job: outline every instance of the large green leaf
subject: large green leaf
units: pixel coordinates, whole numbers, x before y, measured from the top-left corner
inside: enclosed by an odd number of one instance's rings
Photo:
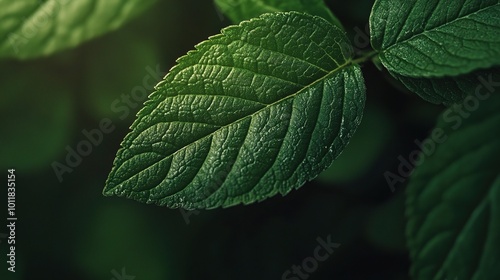
[[[380,60],[389,71],[408,77],[432,77],[451,76],[469,73],[474,70],[500,64],[500,0],[469,0],[459,1],[437,0],[377,0],[374,5],[370,19],[370,25],[372,46],[380,52]]]
[[[215,0],[216,4],[224,14],[228,16],[234,23],[238,23],[242,21],[254,18],[266,13],[293,11],[303,12],[323,17],[338,27],[342,26],[340,22],[326,5],[323,0],[310,0],[306,1],[300,0],[290,0],[286,1],[278,0]]]
[[[149,7],[155,0],[140,1],[136,0],[129,1],[109,0],[105,1],[89,0],[72,1],[64,0],[30,0],[18,1],[0,0],[0,16],[2,20],[0,24],[0,57],[31,58],[50,54],[61,50],[70,48],[95,37],[118,28],[126,22]]]
[[[488,70],[479,70],[466,74],[454,77],[426,78],[412,78],[394,74],[392,75],[400,81],[411,91],[417,94],[425,100],[432,103],[449,105],[462,102],[466,96],[475,94],[479,91],[488,91],[484,84],[491,81],[500,82],[500,68],[496,67]]]
[[[411,252],[412,264],[411,273],[415,279],[470,279],[474,280],[491,279],[500,279],[500,218],[500,144],[497,133],[500,126],[500,115],[498,111],[500,104],[500,95],[493,93],[489,99],[479,102],[467,101],[461,108],[456,106],[444,113],[436,129],[442,129],[440,140],[447,139],[444,143],[439,144],[432,155],[428,152],[427,157],[421,166],[417,167],[410,181],[407,193],[407,209],[408,223],[407,228],[408,244]],[[427,144],[427,151],[432,151],[432,145]]]
[[[321,18],[293,12],[269,14],[225,29],[221,33],[198,45],[196,50],[183,57],[158,86],[132,126],[132,131],[124,139],[103,193],[131,198],[143,202],[173,207],[196,208],[211,208],[259,201],[279,193],[283,195],[312,179],[329,166],[344,148],[361,120],[365,97],[365,88],[360,69],[343,53],[350,53],[348,40],[343,31]]]

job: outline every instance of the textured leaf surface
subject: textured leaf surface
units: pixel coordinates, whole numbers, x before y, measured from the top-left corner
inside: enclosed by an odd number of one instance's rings
[[[370,19],[371,39],[373,48],[380,51],[380,60],[389,71],[408,77],[430,77],[451,76],[469,73],[474,70],[500,64],[500,0],[467,0],[454,2],[445,0],[378,0],[374,5]]]
[[[344,32],[321,18],[293,12],[271,14],[224,29],[222,33],[198,45],[196,50],[181,58],[151,96],[123,142],[104,190],[104,194],[128,197],[143,202],[182,208],[211,208],[259,201],[279,193],[283,195],[312,179],[331,164],[345,146],[361,120],[365,97],[364,82],[358,65],[353,65],[343,52],[349,44]]]
[[[31,58],[50,54],[65,49],[70,48],[97,36],[116,29],[151,5],[155,0],[140,1],[136,0],[127,1],[111,0],[104,1],[90,0],[71,1],[67,0],[48,0],[44,1],[34,0],[14,1],[0,0],[0,38],[0,57]]]
[[[429,78],[413,78],[401,76],[402,75],[393,74],[395,78],[399,80],[411,91],[417,94],[425,100],[431,103],[449,105],[462,102],[466,96],[475,94],[478,92],[491,91],[491,89],[485,87],[485,83],[493,82],[500,83],[500,68],[491,68],[493,69],[475,71],[471,73],[453,77]]]
[[[407,233],[412,262],[412,279],[470,279],[474,280],[487,279],[500,279],[500,222],[500,144],[497,133],[500,126],[500,115],[498,111],[500,104],[500,95],[493,93],[490,98],[479,103],[478,111],[461,109],[445,113],[437,127],[442,128],[448,137],[447,141],[437,146],[436,152],[426,159],[421,166],[417,167],[410,181],[407,193],[407,214],[408,218]],[[470,117],[464,119],[461,115]]]
[[[302,12],[322,17],[326,19],[338,27],[342,26],[340,22],[326,5],[323,0],[310,0],[306,1],[300,0],[290,0],[286,1],[278,0],[215,0],[216,4],[224,14],[228,16],[234,23],[238,23],[242,21],[257,17],[266,13],[280,12],[293,11]]]

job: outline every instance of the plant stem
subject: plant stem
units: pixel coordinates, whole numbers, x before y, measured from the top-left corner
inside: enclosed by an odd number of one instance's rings
[[[372,50],[370,51],[365,53],[360,57],[352,60],[351,62],[354,64],[361,64],[371,59],[377,55],[378,55],[378,51],[374,50]]]

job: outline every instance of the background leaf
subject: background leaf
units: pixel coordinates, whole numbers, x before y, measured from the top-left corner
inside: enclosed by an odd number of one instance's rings
[[[489,80],[500,81],[500,68],[491,68],[493,69],[475,71],[471,73],[453,77],[429,78],[412,78],[394,74],[392,75],[400,81],[411,91],[417,94],[425,100],[432,103],[449,105],[463,101],[466,96],[475,94],[479,90],[484,91],[485,89],[481,86],[482,82]]]
[[[0,4],[0,17],[2,21],[0,25],[0,57],[13,57],[23,59],[47,55],[76,46],[83,42],[110,31],[115,30],[153,4],[155,0],[140,1],[136,0],[128,1],[110,0],[106,1],[86,0],[77,1],[59,0],[48,0],[44,1],[34,0],[19,1],[14,3],[7,0],[2,0]]]
[[[468,0],[461,2],[452,2],[444,0],[379,0],[374,3],[370,20],[371,40],[373,48],[380,51],[380,60],[389,71],[408,77],[433,77],[452,76],[469,73],[474,70],[500,64],[500,0]]]
[[[422,165],[417,167],[410,181],[407,193],[407,236],[413,264],[411,271],[414,279],[499,279],[500,275],[498,268],[500,261],[500,238],[500,144],[496,132],[500,126],[500,115],[497,110],[500,105],[500,95],[493,93],[488,100],[480,102],[477,110],[464,111],[465,107],[454,107],[443,114],[436,129],[442,129],[447,139],[443,144],[438,145],[434,153],[425,153],[426,158]]]
[[[364,83],[359,67],[343,54],[350,47],[343,31],[319,17],[292,12],[269,14],[242,24],[224,29],[221,35],[214,36],[183,57],[159,85],[157,91],[153,93],[123,142],[104,190],[105,195],[125,196],[139,201],[172,207],[195,208],[211,208],[259,201],[279,193],[283,195],[312,179],[331,164],[345,146],[361,120],[365,97]]]
[[[310,0],[306,1],[300,0],[291,0],[287,1],[273,0],[215,0],[216,5],[219,7],[223,14],[227,15],[234,23],[238,23],[244,20],[248,20],[259,16],[266,13],[293,11],[308,13],[308,14],[315,15],[325,18],[333,24],[339,27],[343,27],[340,22],[326,5],[323,0]]]

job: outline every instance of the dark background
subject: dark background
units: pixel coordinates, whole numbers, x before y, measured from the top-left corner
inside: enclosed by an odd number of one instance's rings
[[[369,63],[362,66],[368,89],[365,117],[361,126],[346,150],[329,170],[313,181],[284,197],[278,196],[257,204],[205,211],[190,215],[188,224],[180,210],[148,205],[125,199],[103,197],[101,193],[120,143],[141,106],[133,108],[124,120],[122,113],[110,108],[123,94],[129,95],[134,87],[141,86],[148,66],[153,69],[158,65],[164,73],[173,66],[177,58],[230,23],[217,10],[211,1],[161,1],[119,30],[85,43],[79,47],[44,58],[26,61],[5,60],[0,62],[0,167],[7,182],[7,168],[16,168],[17,185],[16,274],[7,272],[6,256],[7,248],[6,239],[0,239],[0,279],[118,279],[113,272],[120,274],[124,270],[136,279],[281,279],[284,272],[312,255],[318,243],[317,238],[331,236],[331,240],[342,245],[307,279],[408,279],[409,259],[404,236],[404,191],[407,183],[398,184],[394,193],[383,176],[386,171],[397,172],[399,154],[405,157],[417,147],[412,141],[425,138],[441,108],[421,101],[418,97],[399,90],[398,85],[381,77],[388,76]],[[372,2],[368,0],[327,1],[359,49],[368,48],[366,37],[360,35],[367,25]],[[64,173],[60,183],[53,169],[53,162],[65,163],[68,151],[87,139],[82,130],[98,129],[100,121],[106,118],[112,120],[114,131],[103,135],[103,140],[69,173]],[[6,192],[2,191],[2,201],[6,201]],[[0,234],[8,232],[3,225]]]

